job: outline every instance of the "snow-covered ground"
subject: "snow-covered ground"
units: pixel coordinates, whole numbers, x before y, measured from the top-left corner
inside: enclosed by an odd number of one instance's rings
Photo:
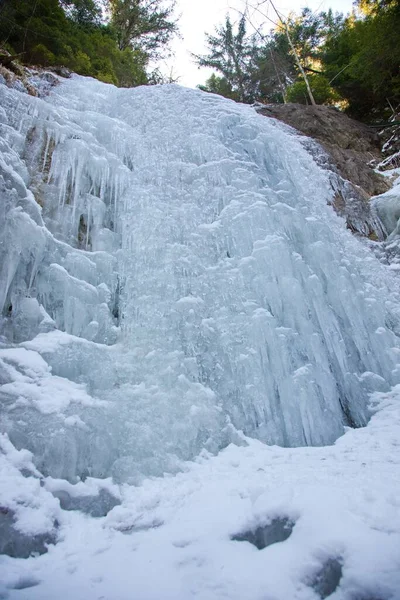
[[[35,600],[216,599],[277,600],[396,600],[400,598],[400,407],[400,304],[397,274],[348,231],[332,209],[332,175],[318,166],[300,137],[281,123],[261,117],[252,109],[199,91],[170,86],[126,90],[75,76],[39,99],[0,84],[0,236],[0,303],[2,309],[0,367],[0,598]]]
[[[53,496],[38,486],[28,494],[24,488],[31,480],[9,474],[9,483],[2,478],[0,485],[22,500],[25,496],[40,503],[40,519],[51,518],[56,514],[60,522],[58,544],[49,546],[48,554],[28,559],[0,558],[1,579],[11,598],[29,600],[51,600],[55,598],[85,600],[173,599],[230,600],[316,600],[324,595],[313,590],[332,590],[331,600],[394,600],[400,598],[400,509],[399,444],[400,436],[399,393],[382,396],[383,407],[365,429],[349,431],[332,447],[284,449],[248,439],[248,446],[230,446],[215,457],[203,456],[177,476],[147,480],[139,487],[121,486],[122,505],[116,507],[104,518],[95,518],[76,512],[57,511]],[[289,538],[260,550],[249,542],[231,540],[234,535],[265,526],[277,517],[289,519],[295,525]],[[326,564],[335,559],[341,564],[340,582],[328,575],[325,589],[318,579]],[[10,452],[10,463],[19,466],[29,459]]]

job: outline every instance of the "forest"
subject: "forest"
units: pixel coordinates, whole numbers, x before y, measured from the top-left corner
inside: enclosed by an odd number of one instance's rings
[[[79,74],[91,76],[108,83],[123,87],[129,87],[151,83],[159,83],[161,77],[157,70],[149,70],[149,63],[163,56],[171,38],[177,31],[177,24],[174,15],[174,1],[167,3],[160,0],[34,0],[3,0],[0,9],[0,46],[19,57],[23,64],[48,67],[62,65]]]
[[[193,56],[193,60],[200,66],[213,68],[215,72],[200,88],[245,103],[291,102],[335,105],[354,117],[369,123],[378,123],[396,116],[400,102],[400,6],[398,0],[357,0],[351,15],[345,15],[331,11],[313,12],[308,8],[284,18],[276,11],[276,19],[267,18],[267,4],[265,0],[253,6],[244,3],[242,15],[226,16],[225,22],[217,26],[214,32],[206,34],[207,53]],[[167,54],[171,40],[179,32],[174,0],[34,0],[3,0],[0,15],[0,46],[18,56],[23,63],[44,66],[62,65],[82,75],[89,75],[106,82],[125,87],[165,82],[166,78],[156,69],[149,67]]]
[[[358,0],[352,14],[347,16],[331,11],[315,13],[305,7],[299,15],[291,15],[285,20],[277,11],[275,27],[265,36],[245,12],[234,27],[228,15],[224,24],[216,28],[214,34],[206,34],[208,54],[194,57],[200,66],[212,67],[218,74],[212,75],[201,88],[243,102],[285,102],[333,104],[347,111],[351,116],[369,122],[380,121],[395,114],[400,102],[400,6],[397,0]],[[268,2],[262,2],[252,11],[267,16],[262,9]]]

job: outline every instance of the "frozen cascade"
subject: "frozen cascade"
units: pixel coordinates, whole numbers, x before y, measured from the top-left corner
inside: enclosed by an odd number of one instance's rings
[[[1,429],[17,448],[29,448],[41,473],[74,481],[77,477],[113,475],[118,482],[175,470],[205,449],[214,453],[231,442],[244,443],[242,434],[281,446],[326,445],[338,438],[347,426],[362,426],[368,421],[368,396],[398,383],[399,323],[395,282],[363,243],[353,237],[329,205],[334,197],[329,174],[318,166],[298,135],[284,124],[260,116],[252,109],[212,95],[175,86],[121,89],[74,75],[41,100],[0,85],[0,118],[1,272],[2,346],[0,350]]]

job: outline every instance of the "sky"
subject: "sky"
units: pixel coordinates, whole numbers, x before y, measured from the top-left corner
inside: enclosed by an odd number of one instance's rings
[[[201,54],[206,52],[204,32],[213,33],[215,25],[225,22],[225,15],[229,12],[234,22],[243,6],[245,0],[177,0],[177,14],[181,15],[179,21],[180,31],[183,39],[176,39],[173,45],[174,56],[160,65],[161,71],[165,74],[177,78],[179,84],[189,87],[196,87],[197,84],[204,83],[212,71],[204,68],[198,69],[189,53]],[[308,6],[313,10],[317,12],[331,8],[335,11],[347,13],[351,11],[353,1],[349,0],[276,0],[275,5],[280,12],[285,15],[292,11],[299,12],[304,6]],[[269,7],[268,14],[274,19],[273,9]]]

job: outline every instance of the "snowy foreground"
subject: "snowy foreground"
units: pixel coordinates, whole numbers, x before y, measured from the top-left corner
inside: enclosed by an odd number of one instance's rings
[[[34,81],[43,94],[39,99],[0,84],[0,485],[0,598],[14,600],[220,600],[400,600],[400,304],[397,271],[350,233],[330,205],[341,184],[336,175],[318,166],[313,157],[322,151],[276,121],[259,116],[253,109],[198,91],[169,86],[124,90],[77,76],[47,90],[45,81]],[[394,200],[376,201],[385,228],[397,215]]]

